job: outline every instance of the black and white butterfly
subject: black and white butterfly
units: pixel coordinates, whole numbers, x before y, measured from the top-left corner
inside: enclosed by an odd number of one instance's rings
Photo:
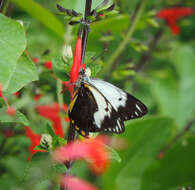
[[[100,132],[121,133],[125,132],[124,121],[137,118],[144,116],[147,112],[147,108],[142,102],[123,90],[109,83],[99,79],[94,79],[87,76],[83,70],[80,74],[79,80],[76,85],[76,89],[69,107],[69,115],[72,127],[82,136],[87,137],[90,132]]]

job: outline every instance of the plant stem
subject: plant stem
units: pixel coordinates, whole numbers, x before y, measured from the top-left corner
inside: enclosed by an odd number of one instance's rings
[[[85,63],[84,62],[85,55],[87,42],[88,38],[89,28],[87,17],[90,15],[92,3],[92,0],[86,0],[85,10],[84,21],[85,24],[83,28],[82,35],[82,53],[81,60],[81,64]]]
[[[147,0],[141,0],[139,5],[133,17],[132,17],[130,26],[126,36],[124,40],[120,43],[118,47],[115,51],[111,56],[108,61],[105,65],[104,69],[102,70],[103,76],[107,76],[111,74],[111,71],[112,65],[119,56],[123,51],[131,39],[132,36],[134,31],[135,31],[136,26],[141,17],[144,10],[145,9]]]
[[[9,7],[9,1],[11,0],[1,0],[0,5],[0,12],[1,12],[5,15],[7,11],[8,5]]]

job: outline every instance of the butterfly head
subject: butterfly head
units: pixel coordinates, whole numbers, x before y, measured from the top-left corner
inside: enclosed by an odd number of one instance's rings
[[[89,78],[91,74],[91,72],[90,68],[83,69],[83,67],[79,72],[79,76],[77,82],[76,83],[76,87],[78,87],[78,88],[82,86],[82,84],[83,84],[89,81],[90,79]]]

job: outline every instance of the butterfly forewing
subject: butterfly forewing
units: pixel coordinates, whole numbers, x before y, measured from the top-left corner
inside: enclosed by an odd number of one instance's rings
[[[72,101],[69,107],[69,115],[71,122],[71,123],[75,130],[81,134],[83,136],[87,136],[89,132],[90,131],[96,132],[95,131],[96,126],[94,123],[93,119],[93,115],[96,111],[97,109],[97,105],[95,100],[92,94],[89,90],[89,89],[83,86],[82,86],[76,91]]]

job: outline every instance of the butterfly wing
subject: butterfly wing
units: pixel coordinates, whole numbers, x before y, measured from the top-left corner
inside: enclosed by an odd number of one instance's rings
[[[88,136],[89,132],[90,131],[91,131],[96,127],[93,120],[93,115],[96,111],[97,109],[97,105],[92,94],[89,90],[89,89],[83,86],[82,86],[75,91],[74,95],[69,107],[69,117],[71,121],[71,125],[77,132],[83,136]]]
[[[97,89],[92,86],[85,84],[84,85],[84,86],[77,89],[70,104],[69,109],[69,115],[71,122],[71,126],[80,134],[85,137],[88,136],[89,132],[98,132],[102,131],[116,133],[120,133],[124,132],[124,126],[123,122],[120,118],[120,116],[115,110],[112,106],[107,100]]]
[[[97,109],[94,113],[93,115],[94,123],[96,126],[94,131],[102,131],[116,133],[120,133],[124,132],[125,128],[124,129],[124,124],[121,118],[120,119],[120,114],[115,110],[111,104],[104,95],[93,86],[91,85],[87,85],[85,84],[90,91],[92,93],[97,105]]]
[[[128,93],[117,87],[105,81],[98,79],[90,79],[89,84],[98,90],[107,100],[112,106],[115,110],[120,116],[121,120],[124,121],[137,118],[144,116],[147,112],[147,107],[139,100]]]

